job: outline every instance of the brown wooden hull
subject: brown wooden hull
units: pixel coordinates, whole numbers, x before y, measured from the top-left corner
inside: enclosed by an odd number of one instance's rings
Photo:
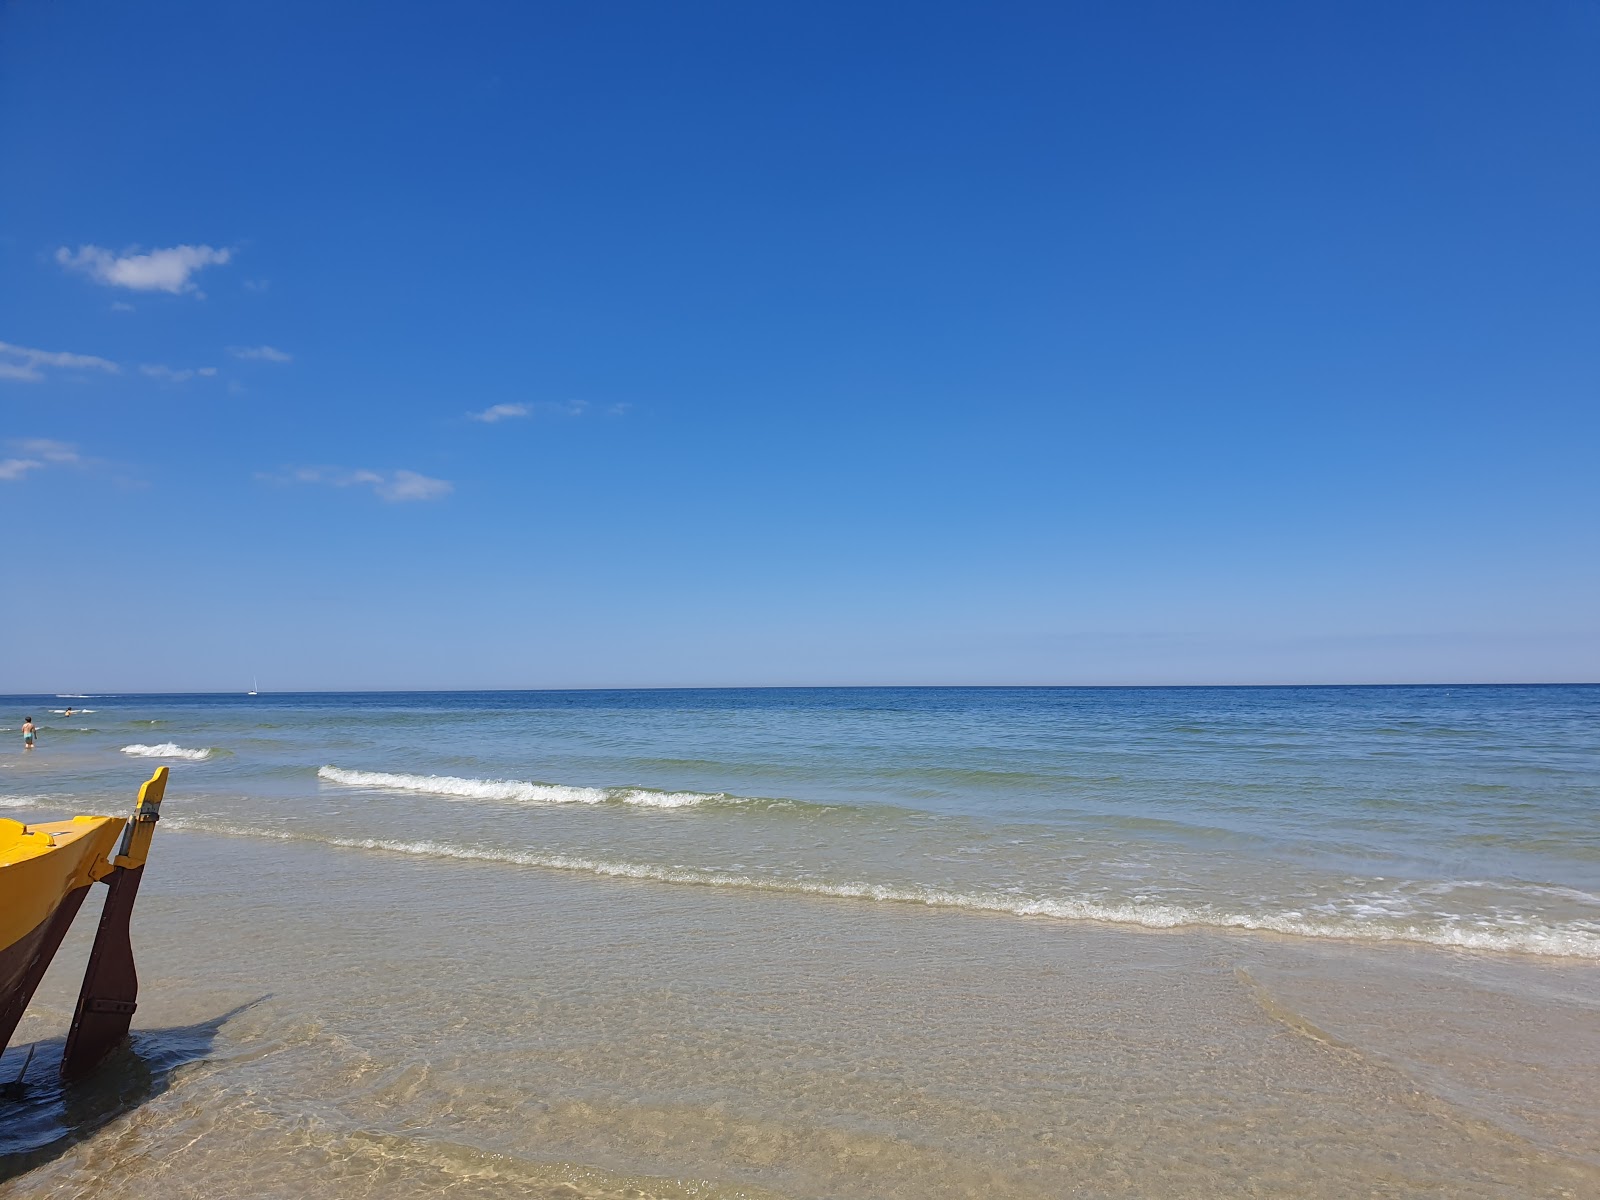
[[[88,894],[90,884],[86,884],[68,892],[47,918],[18,940],[0,950],[0,1052],[6,1047],[54,956]]]

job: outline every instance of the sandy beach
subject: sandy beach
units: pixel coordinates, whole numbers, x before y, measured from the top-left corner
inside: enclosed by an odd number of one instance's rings
[[[144,996],[134,1047],[148,1074],[114,1066],[101,1102],[131,1108],[78,1143],[5,1159],[16,1196],[853,1196],[1586,1196],[1600,1187],[1599,967],[1490,960],[1427,949],[1307,948],[1284,939],[1126,930],[812,898],[730,897],[710,889],[583,878],[489,865],[170,833],[138,919]],[[81,921],[18,1039],[60,1037],[91,925]],[[51,1123],[94,1122],[93,1099],[66,1111],[47,1088],[5,1136],[45,1140]],[[54,1041],[31,1070],[45,1080]]]

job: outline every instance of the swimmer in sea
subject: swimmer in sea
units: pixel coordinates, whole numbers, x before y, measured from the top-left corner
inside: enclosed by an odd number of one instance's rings
[[[21,728],[23,736],[25,750],[30,751],[35,749],[36,727],[31,716],[27,716]]]
[[[64,711],[63,715],[67,717],[73,716],[73,710],[69,705]]]

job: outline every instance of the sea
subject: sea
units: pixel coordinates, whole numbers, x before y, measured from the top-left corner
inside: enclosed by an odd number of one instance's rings
[[[1256,688],[884,688],[0,697],[0,816],[23,821],[129,810],[139,782],[164,765],[171,779],[133,927],[143,989],[131,1044],[89,1084],[66,1090],[52,1080],[95,920],[88,905],[0,1066],[24,1086],[0,1107],[0,1194],[68,1196],[1035,1197],[1068,1196],[1600,1196],[1600,685]],[[38,749],[24,753],[17,728],[27,714],[40,726]]]

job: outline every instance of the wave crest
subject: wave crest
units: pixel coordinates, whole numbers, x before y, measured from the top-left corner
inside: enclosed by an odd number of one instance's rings
[[[31,796],[27,795],[0,795],[0,808],[49,808],[55,798],[48,795]]]
[[[640,788],[598,788],[503,779],[482,779],[445,776],[350,770],[329,765],[319,768],[318,778],[346,786],[408,792],[457,799],[474,799],[534,805],[587,804],[617,803],[642,807],[669,809],[695,807],[708,802],[738,802],[724,793],[666,792]]]
[[[185,748],[170,742],[152,745],[142,744],[134,744],[122,747],[121,752],[138,757],[169,758],[193,761],[202,761],[211,758],[214,752],[211,748],[193,749]]]

